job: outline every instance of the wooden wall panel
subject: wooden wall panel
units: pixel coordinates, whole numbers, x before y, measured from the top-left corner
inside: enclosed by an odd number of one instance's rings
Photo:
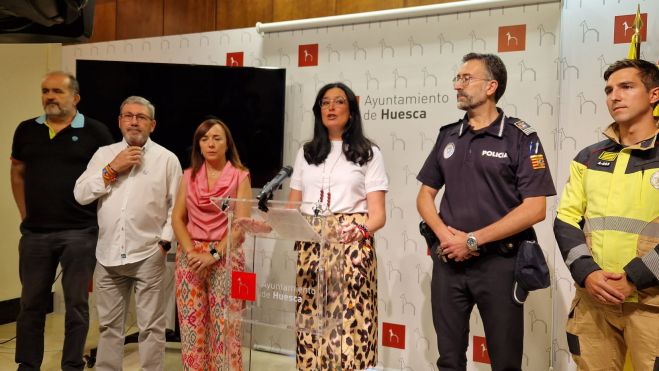
[[[252,27],[258,22],[266,23],[372,11],[466,0],[96,0],[94,27],[91,42],[119,40],[134,38],[149,37]]]
[[[336,14],[346,14],[357,13],[388,9],[401,8],[405,6],[405,0],[362,0],[358,1],[352,0],[336,0],[337,8]]]
[[[116,0],[96,0],[94,12],[94,19],[92,35],[90,42],[94,42],[111,41],[116,39],[116,22],[117,18],[116,15],[117,7]]]
[[[446,3],[460,1],[464,1],[462,0],[405,0],[405,7],[419,6],[424,5],[429,5],[433,4]]]
[[[273,21],[273,0],[217,0],[216,30],[220,30],[251,27],[254,27],[257,22],[267,23]]]
[[[164,0],[164,18],[163,35],[171,35],[204,32],[215,30],[216,20],[215,21],[216,11],[216,0],[188,0],[184,1],[176,0]]]
[[[163,16],[164,0],[117,0],[117,27],[116,36],[118,40],[147,37],[163,36]]]
[[[273,22],[301,19],[321,17],[336,15],[336,6],[335,1],[331,0],[273,0]]]

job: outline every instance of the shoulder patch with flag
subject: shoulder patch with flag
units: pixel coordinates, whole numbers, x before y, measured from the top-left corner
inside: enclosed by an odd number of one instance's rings
[[[532,167],[535,170],[542,169],[546,168],[545,161],[543,154],[536,154],[530,156]]]
[[[524,121],[520,120],[512,124],[527,135],[527,136],[531,134],[536,132],[529,124]]]

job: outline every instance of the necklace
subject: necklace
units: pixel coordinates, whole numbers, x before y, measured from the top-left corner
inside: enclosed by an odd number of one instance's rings
[[[329,154],[327,159],[323,163],[323,174],[321,180],[321,188],[319,194],[319,199],[316,206],[319,210],[324,208],[323,203],[325,199],[325,180],[327,177],[327,191],[326,210],[329,211],[331,206],[331,178],[332,174],[342,155],[342,149],[341,149],[329,172],[330,173],[326,173],[326,165],[329,159]]]

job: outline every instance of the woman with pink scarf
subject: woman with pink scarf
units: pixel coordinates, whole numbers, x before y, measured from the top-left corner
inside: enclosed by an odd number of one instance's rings
[[[184,172],[172,214],[172,225],[179,243],[176,257],[176,296],[181,333],[181,347],[184,370],[218,370],[229,364],[230,370],[242,370],[240,344],[240,321],[225,320],[224,315],[227,306],[231,312],[241,310],[240,302],[229,298],[230,291],[224,278],[228,222],[227,216],[219,211],[210,201],[211,197],[252,198],[249,172],[242,164],[228,127],[218,119],[209,119],[200,124],[194,134],[191,167]],[[239,268],[245,265],[241,254],[232,254],[232,266]],[[244,236],[244,232],[234,229],[233,244],[239,245]],[[249,216],[249,209],[237,207],[235,214],[237,218]]]

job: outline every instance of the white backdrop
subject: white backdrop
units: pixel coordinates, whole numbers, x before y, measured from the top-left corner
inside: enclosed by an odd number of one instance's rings
[[[455,108],[455,96],[450,82],[463,55],[471,51],[499,54],[508,67],[509,79],[507,91],[499,104],[508,115],[524,119],[539,132],[559,193],[566,181],[569,162],[577,151],[601,137],[596,131],[603,128],[610,120],[605,106],[601,74],[606,64],[626,56],[628,43],[613,44],[613,31],[615,15],[634,14],[636,3],[617,0],[568,0],[564,2],[465,12],[446,15],[258,35],[254,29],[246,29],[63,47],[63,67],[75,73],[75,59],[167,62],[176,63],[283,67],[287,69],[284,163],[291,164],[300,145],[311,137],[313,125],[312,105],[317,91],[325,82],[343,81],[359,95],[366,133],[383,151],[391,188],[387,196],[387,225],[377,234],[376,247],[379,263],[380,356],[377,368],[393,370],[436,370],[437,351],[430,310],[430,282],[431,262],[417,228],[420,219],[415,209],[415,199],[419,186],[415,176],[432,147],[440,126],[456,121],[464,114]],[[557,251],[551,229],[557,198],[549,199],[547,220],[536,227],[552,271],[552,288],[532,293],[525,307],[525,343],[523,367],[526,371],[548,369],[553,359],[557,371],[575,367],[567,355],[564,328],[568,306],[573,293],[572,282]],[[486,351],[480,344],[484,335],[480,319],[475,312],[471,320],[471,340],[468,355],[470,370],[487,370]],[[659,13],[659,2],[640,0],[642,12],[649,13],[647,25],[649,38],[658,31],[653,15]],[[657,38],[643,45],[645,59],[657,60]]]

